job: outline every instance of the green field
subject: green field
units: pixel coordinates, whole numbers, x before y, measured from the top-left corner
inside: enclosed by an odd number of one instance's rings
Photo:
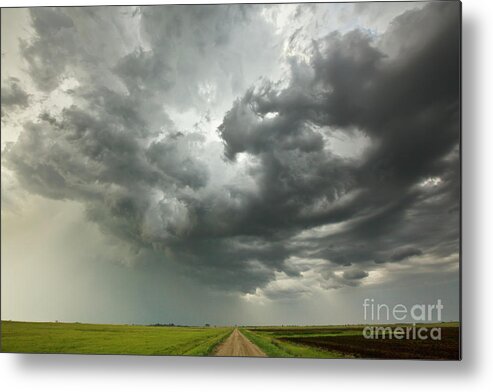
[[[61,353],[84,354],[124,354],[147,355],[182,355],[203,356],[211,354],[215,346],[221,342],[232,332],[233,328],[185,327],[131,326],[123,325],[85,324],[73,323],[41,323],[2,321],[1,340],[2,352],[31,353]]]
[[[183,355],[202,356],[213,355],[215,348],[231,334],[233,327],[193,327],[111,325],[68,323],[42,323],[2,321],[1,342],[3,352],[34,353],[110,354],[161,355]],[[239,328],[244,336],[270,357],[327,358],[371,358],[404,359],[440,359],[457,360],[460,355],[460,327],[458,323],[441,323],[439,324],[421,324],[417,327],[440,327],[442,335],[441,340],[385,339],[369,340],[364,338],[362,331],[365,326],[361,325],[337,326],[245,327]]]
[[[263,333],[257,330],[251,329],[241,329],[241,331],[249,340],[255,344],[269,357],[286,357],[309,358],[349,358],[353,357],[352,355],[332,350],[326,350],[281,340],[277,338],[277,335],[270,333]]]

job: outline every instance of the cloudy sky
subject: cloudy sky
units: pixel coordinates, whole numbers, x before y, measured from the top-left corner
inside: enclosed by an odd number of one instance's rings
[[[444,302],[444,320],[459,319],[460,177],[459,2],[371,3],[2,9],[1,141],[2,319],[132,323],[171,322],[193,324],[285,324],[346,323],[363,321],[362,300],[367,297],[388,305]]]

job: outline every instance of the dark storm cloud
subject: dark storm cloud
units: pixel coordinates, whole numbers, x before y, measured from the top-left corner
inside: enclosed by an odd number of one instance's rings
[[[352,270],[348,271],[345,271],[343,274],[343,278],[349,280],[359,280],[368,277],[368,273],[366,271],[358,270]]]
[[[19,84],[19,79],[10,77],[3,84],[1,90],[2,117],[7,113],[4,113],[4,108],[26,108],[29,103],[29,94],[25,92]]]
[[[265,219],[265,224],[279,230],[310,227],[319,224],[349,221],[342,233],[315,240],[306,247],[315,249],[317,255],[342,265],[370,262],[401,261],[423,253],[417,247],[423,246],[436,253],[445,246],[449,252],[458,252],[458,215],[448,213],[458,207],[458,164],[456,150],[459,140],[459,13],[457,3],[428,4],[422,11],[409,11],[395,19],[390,30],[381,39],[388,46],[390,41],[397,47],[396,53],[388,55],[379,48],[371,37],[358,30],[342,35],[334,33],[314,44],[310,68],[292,62],[294,76],[288,88],[281,89],[269,84],[244,96],[227,115],[220,130],[226,144],[225,156],[232,160],[242,151],[257,156],[260,161],[257,178],[262,190],[261,196],[256,198],[252,212],[263,208],[277,216]],[[306,143],[325,133],[330,136],[330,127],[346,129],[348,133],[357,128],[371,139],[372,144],[360,162],[333,157],[317,143]],[[435,176],[441,179],[432,189],[422,181]],[[275,113],[275,118],[263,118],[267,113]],[[354,195],[347,202],[341,203],[345,196]]]
[[[391,260],[394,261],[401,261],[410,257],[422,255],[422,251],[420,249],[410,248],[402,248],[404,249],[399,249],[391,256]]]
[[[171,70],[163,59],[156,57],[152,51],[144,51],[140,48],[124,57],[115,68],[116,74],[120,76],[125,83],[130,93],[135,94],[141,93],[144,91],[150,92],[155,91],[169,90],[173,84]]]
[[[368,272],[358,269],[353,269],[342,272],[342,275],[334,273],[334,271],[328,270],[322,272],[322,277],[326,280],[320,283],[322,288],[329,289],[337,289],[345,287],[357,287],[361,285],[362,281],[369,276]]]
[[[164,12],[160,8],[142,9],[141,26],[144,33],[149,30],[152,50],[146,51],[140,48],[110,63],[113,71],[107,86],[99,84],[104,67],[96,57],[94,48],[87,48],[79,30],[103,16],[88,9],[31,9],[33,27],[36,33],[31,41],[23,43],[23,54],[29,65],[30,76],[41,90],[47,92],[59,87],[64,78],[75,77],[82,84],[67,91],[74,103],[55,115],[45,111],[36,121],[26,124],[16,144],[5,151],[6,165],[16,173],[22,185],[30,191],[50,198],[75,200],[84,203],[88,217],[98,223],[103,232],[121,239],[135,248],[151,248],[167,261],[178,260],[178,267],[216,286],[248,291],[272,279],[272,271],[252,261],[257,258],[280,264],[287,254],[269,242],[250,244],[248,240],[229,239],[223,224],[218,218],[222,212],[221,195],[201,193],[210,176],[206,162],[197,156],[203,142],[203,135],[188,131],[184,133],[175,127],[162,107],[163,101],[172,101],[182,106],[181,100],[196,104],[197,95],[192,94],[198,81],[208,69],[201,64],[214,63],[211,59],[228,38],[227,30],[247,16],[239,7],[192,7],[192,12],[183,14],[174,6]],[[181,26],[183,16],[196,29],[191,33]],[[182,51],[177,49],[178,42],[184,39],[191,45]],[[183,66],[188,67],[185,80],[176,70]],[[118,83],[123,83],[128,93],[118,92]],[[163,34],[169,31],[168,39],[163,41]],[[214,238],[219,232],[222,237]]]
[[[15,172],[26,190],[51,198],[77,200],[85,205],[89,218],[98,223],[102,231],[125,241],[136,249],[151,249],[164,261],[212,286],[250,293],[274,280],[277,272],[296,278],[302,270],[286,262],[291,257],[322,258],[321,274],[327,281],[322,287],[356,286],[368,276],[367,266],[391,262],[404,262],[414,256],[445,257],[458,251],[458,219],[459,13],[457,4],[443,2],[396,17],[390,30],[377,41],[358,29],[343,35],[334,33],[313,43],[308,62],[292,57],[289,85],[264,80],[236,100],[217,129],[224,144],[225,163],[233,168],[242,153],[249,162],[243,185],[234,182],[213,186],[223,173],[210,171],[203,134],[176,128],[163,107],[165,102],[180,110],[190,107],[206,110],[208,98],[200,81],[216,78],[218,92],[240,91],[244,81],[237,57],[224,48],[233,38],[254,33],[259,7],[237,6],[173,7],[143,7],[132,18],[140,18],[140,30],[149,48],[119,49],[111,33],[101,39],[109,46],[114,43],[114,58],[99,62],[96,52],[79,39],[81,28],[103,17],[95,12],[32,9],[35,38],[22,49],[31,77],[40,90],[48,92],[60,85],[62,79],[73,74],[80,84],[69,92],[73,103],[57,114],[47,112],[25,126],[19,140],[5,152],[5,164]],[[337,129],[353,141],[361,134],[370,141],[361,156],[346,157],[330,146]],[[306,292],[301,286],[265,290],[267,297]],[[322,227],[322,234],[299,239],[300,234]],[[337,232],[323,231],[323,225],[339,224]],[[348,268],[340,275],[334,273],[333,266]],[[254,55],[245,40],[245,53]]]
[[[44,91],[48,92],[54,89],[61,82],[60,77],[65,69],[68,57],[76,55],[76,48],[71,35],[67,35],[67,30],[73,27],[72,20],[62,12],[55,9],[42,7],[31,12],[32,22],[32,26],[38,35],[35,39],[35,44],[23,42],[21,48],[23,56],[28,64],[30,74],[37,87]]]

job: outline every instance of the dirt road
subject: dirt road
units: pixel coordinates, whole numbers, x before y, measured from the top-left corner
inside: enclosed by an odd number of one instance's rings
[[[262,357],[267,357],[256,345],[251,342],[236,328],[232,333],[216,350],[214,356],[239,356]]]

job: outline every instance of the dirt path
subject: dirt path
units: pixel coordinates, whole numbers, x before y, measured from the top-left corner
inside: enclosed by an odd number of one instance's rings
[[[236,328],[232,333],[216,350],[214,356],[238,356],[261,357],[267,357],[256,345],[251,342]]]

